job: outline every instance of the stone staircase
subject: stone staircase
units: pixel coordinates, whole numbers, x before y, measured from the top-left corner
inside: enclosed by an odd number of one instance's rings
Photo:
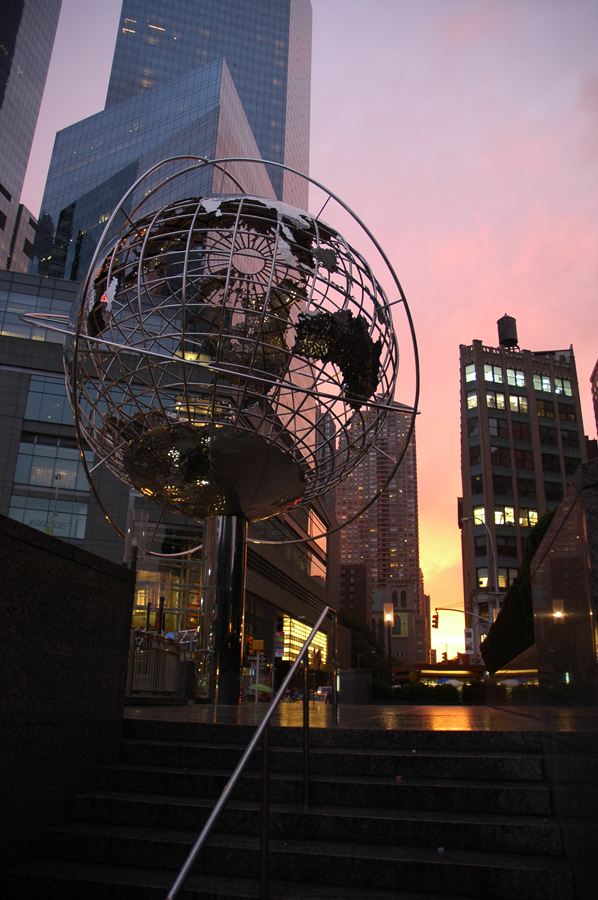
[[[296,728],[272,728],[271,763],[270,900],[490,900],[575,900],[572,873],[563,857],[559,825],[551,816],[550,791],[545,783],[541,736],[525,732],[434,732],[313,729],[311,733],[311,808],[305,813],[302,802],[302,733]],[[45,832],[42,858],[7,876],[12,897],[40,900],[143,900],[163,899],[254,730],[250,727],[125,719],[121,762],[103,769],[98,789],[74,798],[73,820]],[[261,749],[256,752],[180,896],[186,900],[221,900],[259,897]]]

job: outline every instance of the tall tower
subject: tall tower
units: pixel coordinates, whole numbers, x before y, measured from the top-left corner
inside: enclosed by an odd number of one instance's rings
[[[31,255],[36,222],[19,201],[36,126],[61,6],[61,0],[5,0],[2,4],[2,33],[0,59],[0,268],[25,271]]]
[[[105,110],[57,133],[42,204],[39,233],[31,272],[78,281],[86,269],[109,214],[124,193],[143,172],[159,161],[180,155],[273,159],[307,173],[309,162],[309,118],[311,46],[311,0],[270,0],[259,4],[249,0],[124,0]],[[304,209],[307,205],[307,182],[270,165],[260,173],[255,166],[231,165],[230,170],[247,192],[280,199]],[[185,187],[188,196],[239,190],[216,172],[209,182],[202,171],[188,178]],[[180,181],[172,190],[181,191]]]
[[[367,562],[371,570],[373,590],[384,589],[392,578],[416,582],[420,581],[416,449],[414,432],[402,463],[386,491],[364,514],[344,528],[341,533],[341,559],[343,564]],[[404,444],[411,419],[397,408],[390,413],[373,449],[353,472],[337,489],[336,514],[340,524],[352,516],[375,491],[384,485]]]
[[[518,345],[515,319],[506,315],[499,322],[499,347],[491,347],[478,340],[460,347],[461,379],[461,461],[463,496],[459,502],[459,519],[462,530],[463,577],[466,610],[488,620],[488,626],[472,617],[473,657],[478,659],[480,640],[487,632],[507,588],[515,577],[528,531],[543,513],[559,504],[580,463],[586,459],[581,407],[573,349],[542,351],[521,350]]]
[[[225,59],[262,158],[284,163],[303,172],[308,173],[311,69],[311,0],[268,0],[258,3],[250,0],[124,0],[106,102],[106,109],[219,58]],[[277,197],[301,208],[307,208],[306,183],[272,168],[269,173]]]

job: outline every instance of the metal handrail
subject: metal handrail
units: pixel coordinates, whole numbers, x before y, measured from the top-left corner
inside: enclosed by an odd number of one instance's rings
[[[269,709],[253,736],[223,791],[180,871],[165,900],[174,900],[183,886],[200,851],[203,847],[213,827],[226,804],[236,784],[260,739],[264,734],[264,801],[267,805],[267,795],[268,765],[267,761],[268,745],[268,729],[270,721],[288,686],[303,660],[307,669],[307,652],[311,643],[329,612],[333,613],[333,653],[334,657],[333,668],[333,712],[334,724],[337,724],[336,671],[336,613],[327,605],[319,617],[306,641],[275,696]],[[262,900],[266,900],[267,892],[265,872],[265,864],[267,857],[267,830],[262,821],[262,879],[261,894]],[[304,743],[306,739],[305,732],[306,718],[305,712],[309,705],[309,693],[304,691],[303,701],[304,707]],[[304,764],[304,777],[308,777],[308,766]],[[307,788],[304,784],[304,798],[307,803]]]

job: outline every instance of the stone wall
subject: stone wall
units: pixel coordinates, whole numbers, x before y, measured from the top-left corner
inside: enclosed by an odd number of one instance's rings
[[[0,658],[0,719],[0,770],[2,774],[2,838],[0,842],[0,870],[36,856],[42,828],[69,818],[73,793],[94,787],[100,765],[117,760],[120,743],[135,575],[125,568],[0,515],[0,608],[3,646]]]

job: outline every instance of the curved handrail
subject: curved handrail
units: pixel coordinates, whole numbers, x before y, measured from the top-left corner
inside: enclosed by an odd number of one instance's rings
[[[335,612],[327,605],[319,617],[306,641],[275,696],[267,713],[258,727],[212,811],[208,819],[180,871],[170,891],[165,900],[174,900],[185,882],[198,854],[203,847],[214,825],[229,799],[230,795],[253,752],[269,723],[289,684],[306,654],[312,641],[329,612]],[[309,702],[309,698],[304,697],[303,703]]]

